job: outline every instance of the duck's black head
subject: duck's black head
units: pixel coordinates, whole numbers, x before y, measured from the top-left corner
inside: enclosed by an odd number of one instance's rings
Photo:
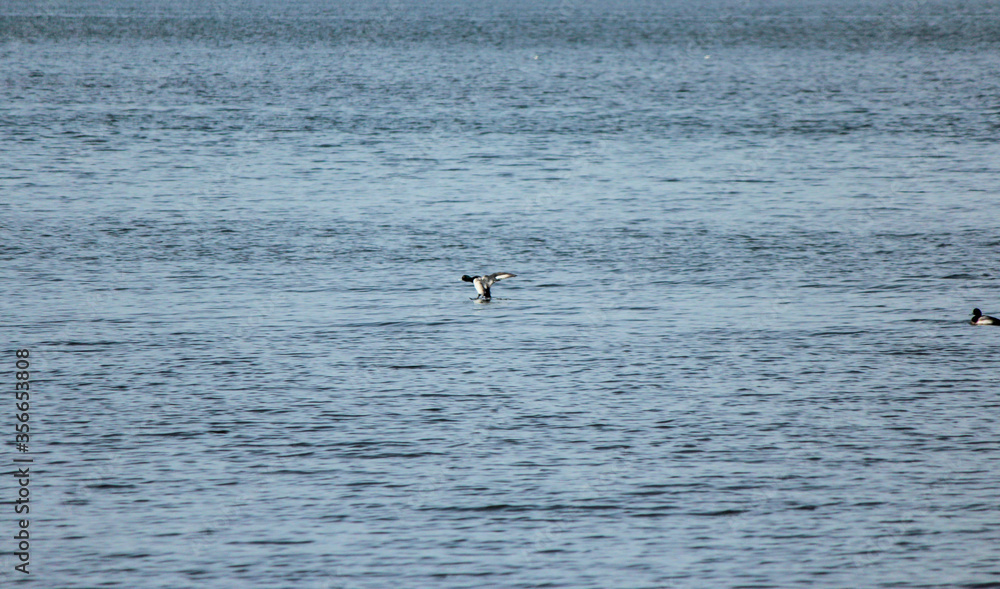
[[[469,282],[473,282],[474,280],[474,278],[470,276],[466,275],[463,275],[462,278],[463,281]]]
[[[974,308],[972,313],[973,319],[975,319],[983,315],[980,309],[976,308]]]

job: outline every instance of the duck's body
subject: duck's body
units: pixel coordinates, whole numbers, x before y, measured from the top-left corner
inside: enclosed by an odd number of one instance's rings
[[[491,297],[490,287],[496,282],[506,278],[516,277],[516,275],[505,272],[499,272],[493,274],[476,277],[465,275],[462,276],[462,280],[468,282],[472,282],[480,297],[488,301]]]
[[[1000,325],[1000,319],[991,316],[983,315],[979,308],[975,308],[972,314],[972,318],[969,324],[976,325]]]

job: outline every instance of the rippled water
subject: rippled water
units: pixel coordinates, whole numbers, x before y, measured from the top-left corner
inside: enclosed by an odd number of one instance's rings
[[[0,2],[0,295],[8,365],[17,347],[33,353],[32,585],[43,587],[946,587],[1000,584],[998,387],[1000,330],[967,325],[972,307],[999,314],[997,183],[1000,162],[1000,9],[988,2],[708,3],[694,9],[656,3],[366,3],[117,4]],[[513,271],[482,304],[461,274]],[[0,579],[18,582],[12,540],[3,540]],[[0,489],[9,502],[17,491],[8,479]]]

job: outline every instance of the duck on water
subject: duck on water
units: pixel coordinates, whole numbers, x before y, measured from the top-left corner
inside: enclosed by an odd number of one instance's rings
[[[481,298],[485,300],[490,300],[491,296],[490,287],[495,283],[503,279],[515,277],[517,275],[507,272],[498,272],[493,274],[476,277],[465,275],[461,276],[463,281],[473,283],[479,295],[476,299]]]
[[[976,325],[1000,325],[1000,319],[991,316],[983,315],[979,308],[974,308],[972,314],[972,318],[969,324]]]

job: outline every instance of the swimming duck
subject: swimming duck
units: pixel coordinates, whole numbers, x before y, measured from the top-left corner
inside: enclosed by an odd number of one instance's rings
[[[479,294],[478,298],[482,298],[488,301],[491,297],[490,288],[497,281],[507,278],[515,277],[515,274],[504,272],[500,272],[492,274],[476,277],[465,275],[462,276],[462,280],[468,282],[472,282]]]
[[[974,308],[972,314],[972,318],[969,324],[976,325],[1000,325],[1000,319],[991,316],[983,315],[979,308]]]

